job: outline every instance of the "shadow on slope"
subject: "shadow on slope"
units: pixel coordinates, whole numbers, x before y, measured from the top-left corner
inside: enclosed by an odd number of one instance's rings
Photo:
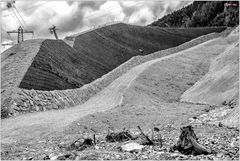
[[[198,28],[194,29],[182,28],[168,28],[148,27],[136,26],[120,23],[116,24],[99,28],[93,31],[88,32],[77,36],[69,37],[64,38],[66,39],[70,39],[75,42],[73,42],[73,47],[80,53],[84,53],[93,59],[96,63],[100,64],[105,67],[106,71],[108,72],[117,67],[117,66],[130,59],[131,57],[139,55],[145,55],[161,50],[177,46],[192,39],[209,33],[216,32],[221,32],[226,28]]]

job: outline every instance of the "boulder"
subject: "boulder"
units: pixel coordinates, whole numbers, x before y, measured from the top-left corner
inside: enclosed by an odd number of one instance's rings
[[[130,143],[128,143],[121,146],[121,150],[123,151],[132,152],[137,152],[142,150],[145,146],[139,144],[134,142]]]

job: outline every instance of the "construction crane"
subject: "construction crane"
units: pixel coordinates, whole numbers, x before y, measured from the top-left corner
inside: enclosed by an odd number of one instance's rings
[[[19,43],[24,41],[24,34],[27,33],[32,33],[30,34],[34,35],[34,32],[33,31],[23,30],[24,29],[20,26],[17,30],[9,31],[7,31],[8,34],[13,33],[17,33],[18,35],[18,41],[17,42]]]
[[[58,41],[58,37],[56,31],[57,30],[59,29],[55,28],[57,27],[53,25],[51,28],[49,28],[50,33],[53,34],[54,34],[55,37]]]

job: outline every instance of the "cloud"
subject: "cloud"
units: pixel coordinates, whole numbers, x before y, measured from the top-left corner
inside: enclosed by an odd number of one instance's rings
[[[47,29],[53,25],[57,25],[59,37],[63,38],[68,35],[85,30],[94,26],[102,25],[102,24],[113,21],[124,21],[125,23],[129,23],[139,25],[146,25],[174,10],[180,8],[190,2],[188,1],[184,1],[174,0],[167,1],[16,1],[15,5],[23,18],[27,24],[24,29],[30,30],[34,30],[36,38],[53,38],[53,34],[52,36]],[[20,24],[12,11],[9,12],[6,7],[6,3],[1,3],[2,13],[2,27],[6,30],[13,30],[18,28]],[[10,39],[5,35],[3,34],[3,39]],[[27,34],[25,37],[28,38]]]
[[[142,8],[136,11],[132,14],[131,15],[129,19],[129,23],[134,24],[143,25],[148,24],[152,22],[153,22],[154,18],[153,12],[147,7],[142,7]]]

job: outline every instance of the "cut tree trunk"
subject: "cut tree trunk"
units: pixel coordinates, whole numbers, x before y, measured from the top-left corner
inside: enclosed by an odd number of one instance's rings
[[[206,154],[210,154],[211,152],[212,151],[208,150],[204,147],[198,143],[198,140],[195,133],[194,132],[192,127],[191,126],[181,127],[181,134],[178,140],[177,144],[170,148],[172,149],[169,150],[173,151],[177,150],[181,153],[187,155],[191,155],[189,154],[195,155]]]

